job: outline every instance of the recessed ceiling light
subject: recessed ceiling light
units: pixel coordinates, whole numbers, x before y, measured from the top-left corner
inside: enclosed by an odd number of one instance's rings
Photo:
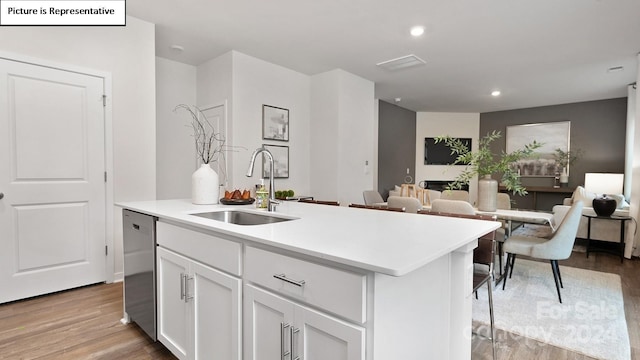
[[[491,92],[491,95],[495,97],[500,96],[501,92],[499,90],[495,90]]]
[[[178,53],[182,52],[184,51],[184,47],[179,45],[171,45],[170,48],[174,51]]]
[[[416,37],[420,36],[424,34],[425,28],[422,26],[415,26],[411,28],[410,32],[412,36]]]

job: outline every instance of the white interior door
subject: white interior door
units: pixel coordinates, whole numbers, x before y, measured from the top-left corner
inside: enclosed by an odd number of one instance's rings
[[[206,106],[201,108],[202,113],[204,114],[215,130],[225,142],[221,153],[216,162],[217,166],[212,168],[218,172],[221,189],[221,193],[224,194],[224,189],[229,187],[230,179],[230,175],[227,170],[228,168],[232,168],[231,163],[232,165],[232,152],[226,150],[230,149],[230,144],[226,141],[229,139],[227,135],[226,106],[225,104],[218,104],[220,105]],[[196,164],[196,170],[200,164]]]
[[[0,59],[0,191],[3,195],[0,204],[0,303],[48,293],[93,283],[105,281],[105,179],[104,108],[103,104],[104,78],[9,60]]]

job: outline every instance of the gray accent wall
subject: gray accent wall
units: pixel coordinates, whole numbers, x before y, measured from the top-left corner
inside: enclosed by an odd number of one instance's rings
[[[378,160],[378,190],[386,200],[389,191],[395,184],[403,184],[409,168],[410,175],[415,179],[416,130],[416,112],[383,101],[379,101]]]
[[[480,114],[480,137],[495,129],[501,131],[503,136],[492,144],[492,151],[497,154],[505,148],[505,138],[507,126],[550,122],[571,121],[570,136],[570,150],[582,149],[583,153],[570,169],[569,188],[584,184],[584,174],[588,172],[605,172],[620,173],[624,172],[627,102],[626,98],[612,99],[523,109],[486,113]],[[538,194],[538,209],[550,210],[553,204],[561,203],[563,195],[554,195],[548,194],[546,198]],[[522,183],[526,186],[553,186],[553,178],[522,178]],[[531,200],[530,195],[526,198],[518,199],[517,207],[527,207]],[[544,142],[544,138],[538,140]]]

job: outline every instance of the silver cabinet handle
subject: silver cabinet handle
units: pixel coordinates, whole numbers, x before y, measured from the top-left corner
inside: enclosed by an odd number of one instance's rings
[[[290,337],[290,342],[291,354],[292,360],[300,360],[300,358],[299,356],[295,356],[295,344],[294,335],[298,333],[299,333],[300,329],[295,327],[291,326]]]
[[[0,199],[3,199],[4,197],[4,193],[0,192]]]
[[[286,350],[285,349],[285,330],[290,327],[290,324],[286,324],[282,321],[280,325],[281,339],[281,360],[285,360],[285,357],[290,355],[290,351]]]
[[[184,273],[180,273],[180,299],[183,300],[185,299],[185,277]]]
[[[278,279],[297,286],[300,287],[301,287],[305,284],[305,280],[295,280],[287,278],[285,274],[284,273],[282,274],[277,274],[272,276],[277,279]]]
[[[186,273],[184,277],[185,278],[184,283],[185,281],[185,302],[186,304],[189,300],[193,299],[193,296],[190,296],[189,289],[189,281],[194,279],[194,277],[189,277]]]

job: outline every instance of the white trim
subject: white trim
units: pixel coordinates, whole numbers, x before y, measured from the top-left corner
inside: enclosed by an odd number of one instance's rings
[[[105,244],[109,249],[105,261],[105,280],[108,284],[114,282],[115,260],[114,231],[113,232],[114,222],[113,216],[114,208],[113,167],[113,143],[112,120],[112,76],[110,72],[103,71],[66,64],[20,54],[3,51],[0,51],[0,59],[4,59],[19,62],[71,72],[97,77],[103,79],[104,93],[107,97],[106,105],[104,108],[104,113],[105,169],[108,175],[105,186]]]
[[[114,230],[114,175],[113,152],[113,131],[112,86],[112,77],[110,73],[104,75],[104,93],[106,96],[106,104],[104,108],[105,124],[104,134],[105,138],[105,170],[107,173],[107,182],[105,185],[106,194],[105,195],[105,222],[106,230],[105,234],[106,238],[105,241],[109,251],[106,258],[106,283],[113,283],[117,277],[115,275],[115,253]]]

